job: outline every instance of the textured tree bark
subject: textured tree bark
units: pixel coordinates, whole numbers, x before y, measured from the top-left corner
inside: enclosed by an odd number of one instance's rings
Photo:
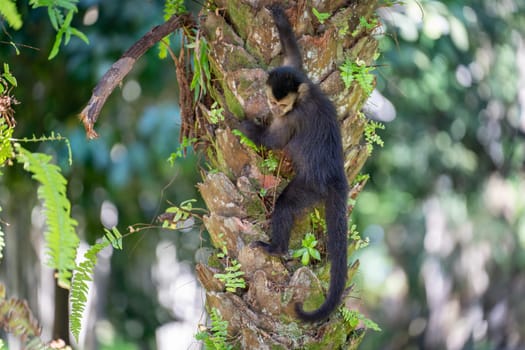
[[[203,220],[215,247],[226,246],[228,258],[219,259],[215,256],[197,266],[197,276],[206,290],[207,309],[216,308],[228,323],[228,332],[237,346],[246,349],[356,349],[364,336],[364,331],[344,322],[339,312],[335,312],[329,320],[319,325],[302,324],[294,316],[293,305],[299,301],[306,301],[304,306],[314,308],[322,302],[325,288],[329,282],[329,269],[326,258],[311,267],[303,267],[296,259],[288,260],[267,256],[259,249],[250,248],[249,243],[255,240],[268,240],[268,221],[277,195],[291,175],[285,159],[280,161],[277,171],[270,173],[261,168],[263,158],[241,143],[231,130],[235,128],[236,121],[243,118],[265,119],[269,112],[264,93],[267,68],[281,63],[279,40],[271,16],[265,7],[270,1],[236,0],[216,0],[217,12],[201,12],[201,31],[209,46],[209,59],[213,76],[209,93],[223,107],[228,118],[218,124],[209,123],[205,129],[209,130],[207,155],[215,170],[206,174],[199,188],[210,212]],[[370,65],[377,50],[377,43],[371,32],[359,26],[360,17],[372,19],[377,4],[375,0],[341,1],[286,1],[287,13],[293,25],[303,51],[305,67],[313,81],[318,82],[336,105],[342,129],[345,157],[345,167],[351,187],[350,197],[354,199],[365,184],[354,180],[368,156],[367,146],[362,143],[362,135],[366,121],[357,114],[368,96],[355,81],[347,90],[340,77],[339,67],[347,57],[353,60],[361,59]],[[239,260],[246,282],[246,289],[227,292],[223,283],[213,276],[217,273],[223,273],[226,265],[231,264],[231,259]],[[292,235],[290,248],[299,248],[309,223],[299,222]],[[312,13],[312,7],[331,16],[322,25]],[[349,268],[348,277],[349,284],[358,267],[358,261],[354,261]],[[206,121],[209,105],[202,109]],[[354,252],[350,243],[349,253]]]

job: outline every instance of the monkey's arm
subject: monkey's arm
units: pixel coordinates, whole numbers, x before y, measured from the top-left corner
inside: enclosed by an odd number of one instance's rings
[[[284,60],[283,65],[287,66],[291,66],[300,70],[302,70],[302,56],[294,33],[290,23],[284,11],[281,6],[277,4],[274,4],[268,7],[273,17],[276,26],[278,30],[280,40],[284,56]]]
[[[270,126],[266,127],[255,124],[252,120],[246,120],[241,123],[240,130],[257,145],[261,145],[271,149],[283,149],[289,141],[292,135],[290,128],[282,125],[274,120]]]

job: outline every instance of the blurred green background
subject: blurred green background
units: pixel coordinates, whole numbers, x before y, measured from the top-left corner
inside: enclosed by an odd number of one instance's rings
[[[383,332],[369,332],[361,349],[525,349],[525,191],[525,3],[521,0],[489,1],[408,1],[378,10],[384,28],[378,34],[382,55],[377,63],[377,89],[394,104],[397,116],[380,134],[386,146],[376,147],[364,170],[372,177],[358,201],[352,218],[363,235],[371,238],[371,244],[360,252],[361,268],[357,285],[363,312],[380,325]],[[171,60],[159,60],[155,49],[146,54],[108,101],[96,126],[101,138],[89,142],[77,117],[99,78],[128,47],[162,19],[163,1],[81,1],[73,24],[90,38],[89,46],[74,38],[53,61],[46,60],[55,36],[45,10],[29,10],[25,2],[16,3],[24,18],[23,30],[0,32],[0,61],[9,63],[20,85],[12,92],[21,103],[16,110],[17,127],[15,137],[48,134],[55,130],[70,139],[73,151],[73,166],[67,165],[67,148],[58,142],[27,146],[54,155],[69,180],[69,194],[81,237],[90,244],[103,235],[103,225],[122,228],[138,222],[149,223],[171,203],[198,197],[195,186],[200,177],[196,158],[192,155],[171,167],[166,160],[178,145],[179,121],[176,78]],[[169,337],[175,336],[181,349],[198,348],[191,336],[203,322],[202,295],[191,273],[197,249],[208,244],[198,228],[187,232],[145,230],[125,240],[124,251],[108,251],[97,270],[94,302],[90,309],[88,332],[82,339],[85,349],[170,349]],[[48,335],[53,321],[49,303],[53,300],[52,273],[42,266],[41,219],[35,184],[23,170],[9,167],[0,179],[1,220],[7,221],[5,258],[0,266],[0,279],[8,284],[8,293],[28,300]],[[22,48],[19,56],[5,41],[12,40],[38,49]],[[199,7],[192,0],[187,6]]]

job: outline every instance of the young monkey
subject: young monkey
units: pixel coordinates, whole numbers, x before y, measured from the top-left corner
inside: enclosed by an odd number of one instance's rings
[[[347,272],[347,200],[348,186],[344,168],[344,159],[341,136],[335,108],[331,102],[315,84],[308,78],[303,70],[300,51],[290,23],[283,9],[278,4],[269,7],[279,34],[285,59],[283,65],[270,71],[266,84],[266,91],[273,118],[269,126],[260,126],[249,120],[244,121],[241,127],[245,134],[256,143],[272,149],[284,149],[291,160],[295,172],[295,176],[278,197],[272,216],[272,235],[270,243],[259,241],[255,243],[269,254],[278,256],[287,254],[291,230],[296,217],[304,209],[320,202],[324,202],[328,235],[327,249],[331,263],[331,280],[327,298],[320,308],[311,312],[304,312],[301,302],[294,306],[299,319],[312,322],[326,319],[339,304],[345,288]]]

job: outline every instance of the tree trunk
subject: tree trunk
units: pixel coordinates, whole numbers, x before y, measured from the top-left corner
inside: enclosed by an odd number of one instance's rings
[[[323,290],[329,283],[329,269],[325,253],[321,261],[304,268],[296,258],[288,261],[266,255],[259,249],[251,248],[249,243],[255,240],[269,240],[268,223],[276,197],[291,175],[286,159],[281,159],[273,173],[265,168],[262,156],[240,143],[239,138],[232,133],[237,121],[246,118],[264,118],[268,113],[264,88],[267,67],[278,65],[282,60],[277,33],[269,12],[264,7],[269,1],[231,0],[216,0],[217,11],[202,12],[201,17],[201,31],[209,46],[209,58],[212,74],[209,95],[224,108],[225,121],[214,124],[210,121],[211,105],[203,102],[200,109],[204,117],[200,121],[211,134],[207,141],[209,146],[205,154],[214,171],[206,173],[199,189],[210,211],[203,221],[216,248],[224,247],[227,257],[219,258],[214,254],[208,262],[197,266],[197,276],[206,290],[206,303],[208,310],[217,309],[223,320],[228,321],[228,333],[235,347],[246,349],[356,349],[365,333],[357,326],[344,321],[340,313],[336,312],[324,323],[315,325],[302,323],[294,317],[293,306],[297,301],[306,301],[306,305],[319,305],[323,298]],[[377,5],[375,0],[337,1],[324,0],[311,1],[287,1],[286,11],[302,47],[305,68],[312,80],[319,84],[336,105],[342,129],[346,169],[351,189],[350,197],[354,199],[367,181],[354,181],[369,154],[366,146],[361,140],[366,121],[358,113],[367,97],[360,85],[355,81],[346,89],[341,78],[339,68],[345,59],[362,60],[370,66],[377,49],[377,43],[370,30],[359,24],[361,18],[372,19]],[[234,259],[240,263],[246,283],[245,289],[236,288],[235,292],[226,292],[224,283],[214,276],[218,273],[224,273],[226,267],[235,264]],[[309,229],[308,214],[305,219],[296,224],[290,244],[291,249],[301,248],[301,240]],[[313,6],[321,13],[329,13],[330,17],[322,25],[312,12]],[[349,287],[359,264],[355,260],[349,268]],[[350,242],[349,248],[350,258],[354,247]],[[318,236],[319,241],[324,242],[325,236]],[[324,243],[318,249],[324,253]]]

